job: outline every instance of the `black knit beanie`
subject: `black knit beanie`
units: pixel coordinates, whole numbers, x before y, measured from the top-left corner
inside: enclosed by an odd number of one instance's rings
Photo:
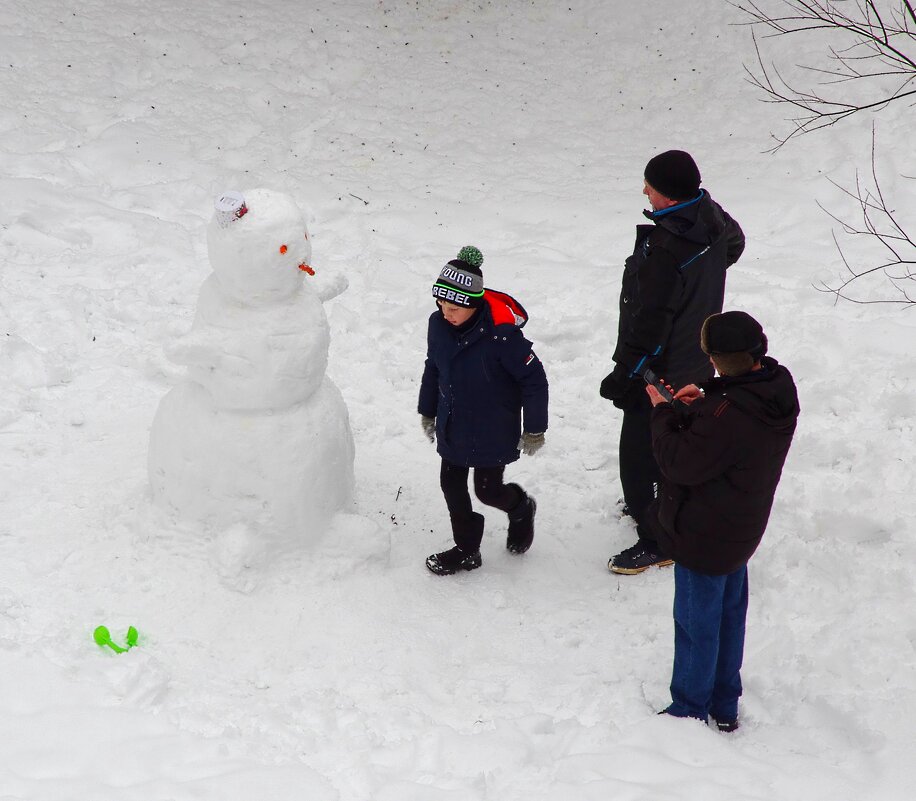
[[[457,258],[448,262],[442,269],[432,289],[433,298],[471,309],[481,307],[484,301],[484,289],[481,268],[483,256],[479,249],[473,246],[465,246],[459,252]]]
[[[667,198],[680,201],[693,199],[698,193],[702,177],[695,162],[688,153],[678,150],[669,150],[653,157],[646,165],[644,176],[647,183],[654,189]]]

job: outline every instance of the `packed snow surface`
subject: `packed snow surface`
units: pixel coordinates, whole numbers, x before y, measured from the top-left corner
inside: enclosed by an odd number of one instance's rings
[[[838,304],[815,287],[844,274],[832,237],[845,235],[817,204],[852,219],[858,208],[841,190],[870,173],[871,124],[876,123],[879,177],[902,220],[916,220],[911,107],[889,107],[765,153],[785,114],[753,93],[742,68],[755,60],[750,34],[729,4],[572,2],[125,2],[34,0],[0,9],[0,311],[2,315],[0,425],[0,797],[25,801],[310,800],[320,801],[709,800],[901,801],[912,797],[916,677],[913,315],[895,306]],[[620,416],[596,391],[611,365],[620,274],[644,206],[642,172],[648,157],[671,147],[692,152],[711,195],[743,225],[749,246],[727,280],[726,303],[762,320],[774,354],[798,380],[802,415],[766,536],[750,567],[751,593],[740,730],[731,736],[655,714],[667,704],[673,641],[671,570],[617,578],[605,569],[608,557],[634,541],[618,511],[617,440]],[[214,309],[205,286],[219,270],[206,241],[215,196],[258,187],[288,196],[302,212],[310,236],[312,309],[296,325],[284,291],[235,310],[239,319],[266,314],[291,342],[327,342],[298,372],[340,392],[321,409],[348,410],[348,425],[322,438],[338,456],[354,440],[354,494],[314,537],[278,549],[261,536],[260,500],[246,496],[229,453],[204,449],[208,477],[223,480],[228,518],[212,527],[155,505],[146,468],[152,427],[163,396],[210,392],[180,403],[196,411],[167,442],[221,445],[248,425],[263,426],[277,460],[290,460],[307,421],[289,394],[270,409],[194,380]],[[481,247],[487,286],[513,293],[531,314],[526,328],[551,381],[551,423],[544,450],[507,470],[539,500],[535,546],[521,558],[505,551],[503,515],[488,509],[482,569],[450,579],[430,575],[423,559],[451,542],[434,449],[422,436],[415,407],[434,278],[466,243]],[[267,369],[257,354],[268,329],[232,319],[242,357],[233,366]],[[140,631],[139,645],[123,655],[95,645],[91,632],[103,623],[121,644],[130,624]],[[203,429],[204,404],[215,399],[220,435]],[[774,39],[768,57],[794,59],[794,43]],[[867,240],[849,243],[849,257],[869,259]]]

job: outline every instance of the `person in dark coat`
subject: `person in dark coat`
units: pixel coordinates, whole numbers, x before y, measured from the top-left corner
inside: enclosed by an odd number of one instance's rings
[[[543,444],[548,422],[548,384],[544,368],[521,330],[528,318],[523,306],[508,294],[485,288],[480,268],[484,257],[477,248],[467,246],[441,270],[432,292],[439,308],[429,318],[427,356],[420,387],[418,407],[424,431],[441,456],[440,483],[449,512],[455,548],[429,556],[425,564],[433,573],[444,575],[481,566],[480,546],[484,529],[484,516],[474,511],[468,489],[469,469],[474,468],[474,492],[481,502],[508,513],[507,549],[514,554],[524,554],[533,543],[536,502],[516,483],[504,483],[505,466],[518,459],[521,451],[532,456]]]
[[[677,411],[652,386],[646,389],[653,407],[651,422],[653,451],[662,475],[659,497],[650,509],[650,522],[662,550],[675,561],[675,647],[671,688],[672,704],[663,711],[673,716],[713,720],[721,731],[737,729],[748,592],[747,564],[762,539],[799,414],[797,392],[791,373],[774,359],[765,356],[768,341],[759,323],[743,311],[731,311],[710,316],[702,326],[700,341],[720,377],[682,388],[674,396],[685,405]]]
[[[738,261],[746,243],[740,226],[700,187],[701,175],[693,159],[687,152],[672,150],[653,157],[646,166],[644,192],[653,209],[643,213],[653,224],[638,225],[634,251],[625,263],[620,298],[618,332],[613,371],[601,382],[600,394],[623,411],[619,448],[619,468],[625,512],[636,521],[638,542],[610,559],[607,568],[619,574],[637,574],[653,566],[668,566],[672,562],[659,548],[645,524],[645,514],[656,493],[660,473],[652,454],[649,422],[651,410],[641,376],[647,367],[676,387],[703,381],[713,375],[709,360],[699,347],[698,333],[706,317],[722,310],[727,267]]]

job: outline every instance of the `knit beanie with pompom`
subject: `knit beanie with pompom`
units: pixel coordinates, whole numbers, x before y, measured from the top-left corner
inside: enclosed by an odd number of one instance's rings
[[[442,269],[432,289],[433,298],[467,308],[478,308],[484,303],[484,289],[481,268],[483,256],[480,250],[473,246],[464,246],[459,252],[456,259],[449,261]]]

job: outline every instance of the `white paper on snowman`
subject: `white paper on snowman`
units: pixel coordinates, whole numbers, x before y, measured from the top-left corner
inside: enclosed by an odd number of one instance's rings
[[[324,308],[305,271],[312,255],[304,217],[291,197],[262,188],[243,192],[245,213],[228,221],[225,213],[216,213],[207,230],[208,253],[213,272],[202,285],[192,330],[166,350],[170,359],[187,367],[187,377],[162,399],[152,426],[148,467],[154,502],[175,517],[219,532],[242,523],[267,542],[314,542],[321,536],[333,514],[343,509],[352,497],[354,450],[347,409],[337,388],[326,375],[330,335]]]

